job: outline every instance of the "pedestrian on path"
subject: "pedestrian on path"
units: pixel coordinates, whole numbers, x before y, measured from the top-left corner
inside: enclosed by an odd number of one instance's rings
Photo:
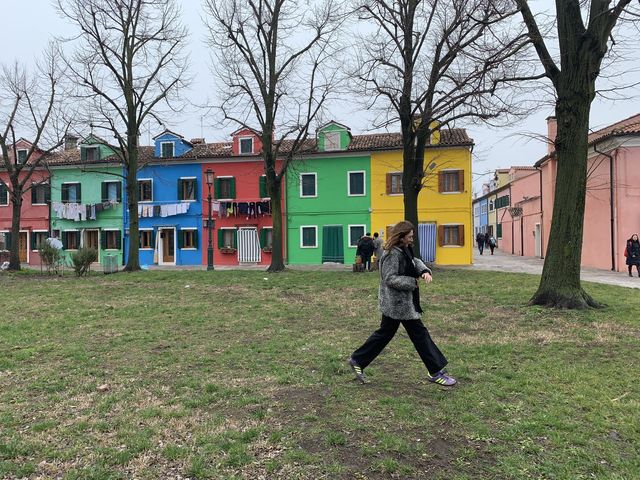
[[[365,267],[366,271],[371,271],[371,258],[374,252],[374,243],[371,237],[369,231],[363,236],[361,237],[357,243],[357,247],[356,254],[360,256]]]
[[[412,249],[414,234],[413,224],[407,221],[403,221],[396,224],[384,248],[385,250],[380,260],[380,269],[381,281],[379,289],[379,306],[382,316],[380,327],[351,355],[348,362],[358,381],[366,384],[365,368],[379,355],[394,336],[402,323],[423,362],[427,369],[427,378],[430,382],[445,386],[453,386],[457,381],[442,371],[448,362],[431,338],[421,319],[421,310],[418,283],[421,278],[427,284],[432,281],[432,272],[421,260],[414,257]]]
[[[374,254],[378,262],[382,256],[384,250],[383,247],[384,243],[382,239],[379,237],[379,233],[374,231],[373,238],[374,250]]]
[[[497,242],[494,236],[492,235],[490,235],[488,240],[488,244],[491,251],[491,255],[494,255],[494,249],[496,248]]]
[[[478,247],[480,255],[482,255],[484,250],[485,238],[484,233],[480,232],[478,232],[476,236],[476,240]]]
[[[625,251],[624,253],[626,257],[626,264],[628,267],[628,272],[630,277],[632,277],[632,268],[635,264],[639,278],[640,276],[640,242],[637,234],[633,234],[627,241]]]

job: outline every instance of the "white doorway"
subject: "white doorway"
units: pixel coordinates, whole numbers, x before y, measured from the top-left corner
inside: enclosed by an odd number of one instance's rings
[[[238,259],[239,263],[260,263],[261,259],[261,249],[257,228],[253,227],[247,228],[239,228],[237,237],[238,245]]]

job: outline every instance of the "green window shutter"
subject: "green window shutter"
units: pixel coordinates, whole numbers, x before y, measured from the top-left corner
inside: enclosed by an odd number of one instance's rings
[[[233,242],[232,246],[233,248],[237,248],[237,236],[238,232],[236,228],[233,233],[234,233],[233,238]]]
[[[117,231],[119,232],[116,232],[116,247],[118,250],[122,250],[122,235],[121,231]]]
[[[230,181],[230,194],[231,192],[230,198],[236,199],[236,180],[235,178],[231,178]]]
[[[266,245],[266,231],[263,227],[260,231],[259,239],[261,248],[264,248]]]
[[[219,178],[215,178],[214,183],[214,198],[217,199],[221,198],[220,195],[220,180]]]
[[[86,161],[87,154],[86,153],[86,149],[85,147],[81,147],[80,150],[80,158],[82,162]]]
[[[501,224],[497,224],[497,229],[496,234],[497,238],[501,238],[502,236],[502,224],[500,223]]]
[[[100,241],[102,250],[106,250],[107,246],[107,235],[105,231],[101,230],[100,232],[101,242]]]
[[[63,249],[67,250],[67,233],[69,232],[63,232],[65,231],[61,232],[61,240],[63,247]]]
[[[259,194],[260,198],[265,198],[269,195],[267,195],[266,180],[266,175],[264,175],[259,177]]]
[[[65,184],[64,183],[61,187],[61,201],[64,202],[68,202],[69,198],[69,186]]]
[[[36,185],[34,184],[31,189],[31,201],[32,205],[37,203],[37,198]]]
[[[50,184],[46,184],[44,188],[45,188],[45,203],[50,204],[51,202],[51,186]]]
[[[197,179],[193,179],[192,182],[193,182],[194,196],[194,200],[198,200],[200,197],[198,193],[199,192],[198,187],[198,183]]]
[[[77,185],[77,198],[76,203],[82,203],[81,186],[81,185],[79,182]]]
[[[152,230],[151,237],[151,248],[154,248],[155,250],[156,242],[156,231],[154,230]]]
[[[178,190],[177,199],[179,200],[183,200],[183,181],[182,179],[178,179],[177,186],[178,186]]]
[[[178,232],[177,238],[178,242],[178,249],[182,249],[184,244],[184,232],[185,231],[181,230],[179,231]]]
[[[31,250],[36,250],[36,235],[34,232],[30,232],[30,240]]]
[[[8,192],[6,185],[2,184],[0,184],[0,205],[3,205],[8,204],[8,196],[7,194]],[[3,203],[6,202],[7,202],[7,203]]]
[[[224,244],[223,243],[224,237],[223,233],[225,232],[221,229],[219,229],[218,232],[218,248],[223,248]]]
[[[193,247],[197,249],[198,247],[199,249],[198,238],[198,232],[199,231],[195,230],[193,232]]]
[[[117,191],[117,202],[120,203],[122,202],[122,182],[118,182],[117,185],[116,189]]]
[[[106,182],[102,182],[101,185],[101,200],[102,202],[106,202],[108,199],[108,185],[110,185]]]
[[[11,232],[6,232],[5,235],[5,243],[6,247],[4,247],[8,250],[12,249],[11,248],[12,237]]]

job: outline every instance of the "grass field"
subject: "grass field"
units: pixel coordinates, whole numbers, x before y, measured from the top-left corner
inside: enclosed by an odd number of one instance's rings
[[[561,312],[524,306],[536,285],[536,276],[448,270],[436,272],[434,284],[422,289],[426,325],[450,361],[449,370],[461,383],[451,390],[431,384],[403,329],[368,370],[370,385],[355,384],[344,360],[377,326],[377,275],[340,272],[289,272],[273,275],[262,272],[150,272],[76,278],[47,278],[32,274],[0,275],[0,478],[125,479],[413,479],[640,479],[640,294],[623,288],[586,284],[587,291],[609,306],[599,311]]]

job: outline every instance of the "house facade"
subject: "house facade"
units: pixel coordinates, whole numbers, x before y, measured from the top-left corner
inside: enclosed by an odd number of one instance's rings
[[[166,130],[154,138],[154,147],[141,147],[139,161],[142,166],[137,173],[139,234],[138,239],[132,239],[129,234],[130,220],[129,212],[125,209],[123,221],[124,225],[124,254],[126,263],[130,241],[137,241],[139,246],[139,261],[141,265],[178,266],[190,266],[201,265],[202,251],[202,181],[200,164],[189,158],[189,153],[193,148],[193,144],[174,132]],[[124,198],[125,206],[127,199],[126,194]]]
[[[329,262],[350,264],[354,262],[358,240],[366,233],[371,231],[371,158],[369,153],[358,148],[347,127],[336,122],[330,122],[317,130],[317,150],[296,163],[288,173],[286,191],[288,264],[319,264]]]
[[[32,265],[40,265],[40,260],[38,250],[41,244],[49,235],[49,218],[50,192],[49,175],[45,168],[36,168],[32,173],[25,186],[26,191],[23,195],[22,200],[19,240],[19,257],[21,263]],[[9,196],[10,186],[9,173],[3,169],[0,173],[0,263],[9,260],[13,211],[13,206]],[[15,149],[17,153],[19,162],[24,160],[32,144],[23,138],[16,142]],[[29,161],[36,161],[43,153],[35,149]],[[24,180],[28,174],[29,167],[20,173],[20,181]],[[9,153],[10,158],[13,158],[13,149]]]
[[[473,213],[471,207],[472,194],[471,149],[473,142],[461,128],[438,131],[425,150],[425,184],[418,198],[418,212],[421,255],[425,260],[444,265],[463,265],[472,263],[473,232]],[[400,134],[361,135],[357,140],[366,144],[371,154],[371,212],[372,230],[378,232],[382,238],[388,238],[390,228],[396,223],[404,219],[404,211],[402,189],[402,139]]]
[[[74,252],[83,247],[95,248],[99,253],[98,262],[104,264],[106,255],[115,256],[118,264],[123,264],[123,191],[122,168],[112,150],[96,137],[88,137],[80,144],[79,149],[68,146],[64,151],[51,156],[47,161],[51,172],[51,218],[50,226],[53,236],[61,240],[67,259]]]

